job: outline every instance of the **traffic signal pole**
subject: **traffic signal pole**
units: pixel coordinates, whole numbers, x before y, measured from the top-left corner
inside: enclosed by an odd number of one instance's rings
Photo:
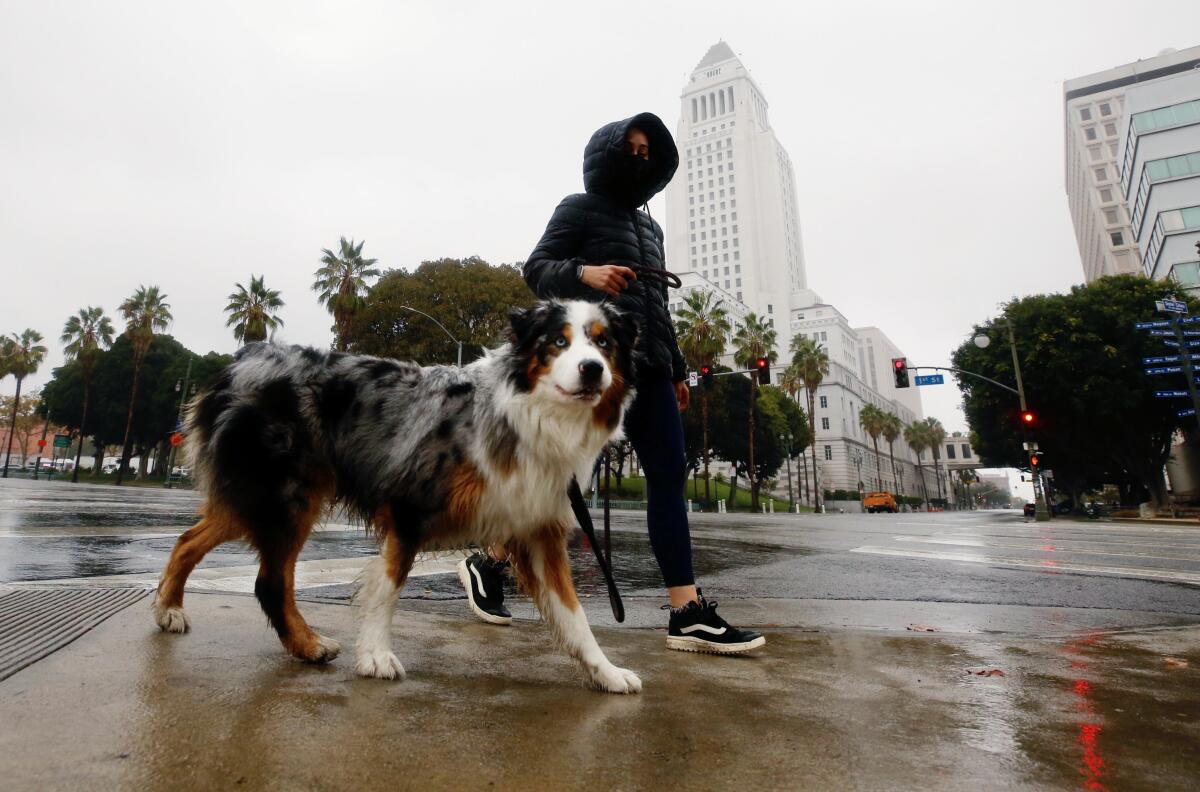
[[[1046,499],[1042,482],[1040,465],[1030,464],[1035,497],[1035,521],[1046,521],[1052,518]],[[1026,414],[1027,406],[1012,323],[1006,315],[1004,319],[1011,351],[1021,413]],[[1033,453],[1037,449],[1030,446],[1035,444],[1030,441],[1025,441],[1027,460],[1031,460]]]

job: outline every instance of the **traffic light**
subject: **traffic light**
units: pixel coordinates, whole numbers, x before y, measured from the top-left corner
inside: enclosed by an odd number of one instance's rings
[[[1034,452],[1030,454],[1030,462],[1031,468],[1035,471],[1040,469],[1042,461],[1040,452]]]
[[[1034,413],[1028,410],[1021,411],[1020,417],[1022,425],[1028,428],[1032,428],[1035,423],[1035,417]]]
[[[761,357],[756,360],[756,367],[758,375],[758,380],[759,384],[770,384],[770,362],[768,357]]]
[[[700,367],[700,376],[702,384],[706,387],[712,387],[714,380],[714,375],[711,366],[705,365]]]
[[[901,357],[892,359],[892,363],[895,382],[895,386],[897,389],[910,387],[909,375],[906,358]]]

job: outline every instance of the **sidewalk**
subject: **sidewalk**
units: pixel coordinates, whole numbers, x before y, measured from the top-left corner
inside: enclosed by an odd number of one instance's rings
[[[646,685],[642,696],[620,697],[590,692],[538,622],[520,618],[511,629],[488,627],[466,616],[461,602],[402,601],[393,630],[398,655],[409,673],[400,684],[358,679],[352,674],[354,630],[350,607],[304,601],[300,606],[316,629],[342,642],[343,654],[329,667],[307,667],[284,657],[253,598],[229,593],[188,593],[193,632],[183,636],[158,633],[150,617],[148,597],[121,611],[68,646],[0,683],[0,776],[9,789],[79,789],[472,789],[1185,789],[1200,776],[1200,628],[1193,626],[1035,637],[1016,634],[817,628],[797,622],[804,612],[789,600],[730,601],[721,606],[730,621],[763,624],[770,643],[757,657],[727,658],[666,652],[661,629],[600,626],[596,636],[615,663],[637,670]],[[649,604],[635,602],[635,623],[653,623]]]

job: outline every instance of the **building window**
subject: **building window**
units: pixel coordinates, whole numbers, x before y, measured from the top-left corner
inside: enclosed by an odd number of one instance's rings
[[[828,406],[827,396],[823,395],[819,397],[819,407],[825,410]]]
[[[1106,102],[1099,105],[1099,109],[1102,116],[1108,116],[1112,114],[1111,108],[1110,104]]]
[[[1200,285],[1200,262],[1186,262],[1177,264],[1172,267],[1171,274],[1172,278],[1178,283],[1185,286],[1191,286]]]
[[[1110,233],[1110,237],[1111,243],[1114,247],[1124,245],[1123,234],[1119,231]]]
[[[1091,160],[1095,161],[1101,159],[1101,150],[1099,146],[1094,146],[1089,148],[1089,152]]]
[[[1104,215],[1107,223],[1114,224],[1118,222],[1117,213],[1116,208],[1112,209],[1108,209],[1104,210]]]
[[[1100,192],[1101,201],[1107,203],[1112,201],[1112,192],[1110,188],[1102,188]]]
[[[1085,129],[1085,136],[1087,140],[1091,141],[1097,139],[1097,135],[1095,127],[1089,127]]]
[[[824,445],[824,460],[832,460],[832,445]]]
[[[1094,169],[1094,174],[1097,181],[1104,181],[1107,176],[1107,169],[1104,167],[1099,167]]]
[[[962,457],[964,460],[971,457],[971,452],[969,444],[961,444]]]
[[[956,458],[955,453],[955,446],[952,444],[946,444],[947,460],[952,460]]]
[[[1113,137],[1117,135],[1116,131],[1115,124],[1111,123],[1106,123],[1104,126],[1106,136]]]
[[[820,340],[823,341],[827,341],[827,332],[825,331],[821,331],[820,334]]]
[[[829,430],[830,428],[829,417],[821,417],[821,428],[824,430]]]
[[[1092,116],[1090,109],[1085,107],[1080,109],[1079,112],[1080,120],[1087,121],[1091,120]]]

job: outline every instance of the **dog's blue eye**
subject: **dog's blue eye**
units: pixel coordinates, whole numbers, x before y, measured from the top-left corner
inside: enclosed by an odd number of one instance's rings
[[[604,336],[597,338],[595,342],[597,346],[601,348],[606,348],[608,345],[608,340]]]
[[[556,346],[562,348],[567,346],[568,342],[565,336],[559,336],[555,342]]]

